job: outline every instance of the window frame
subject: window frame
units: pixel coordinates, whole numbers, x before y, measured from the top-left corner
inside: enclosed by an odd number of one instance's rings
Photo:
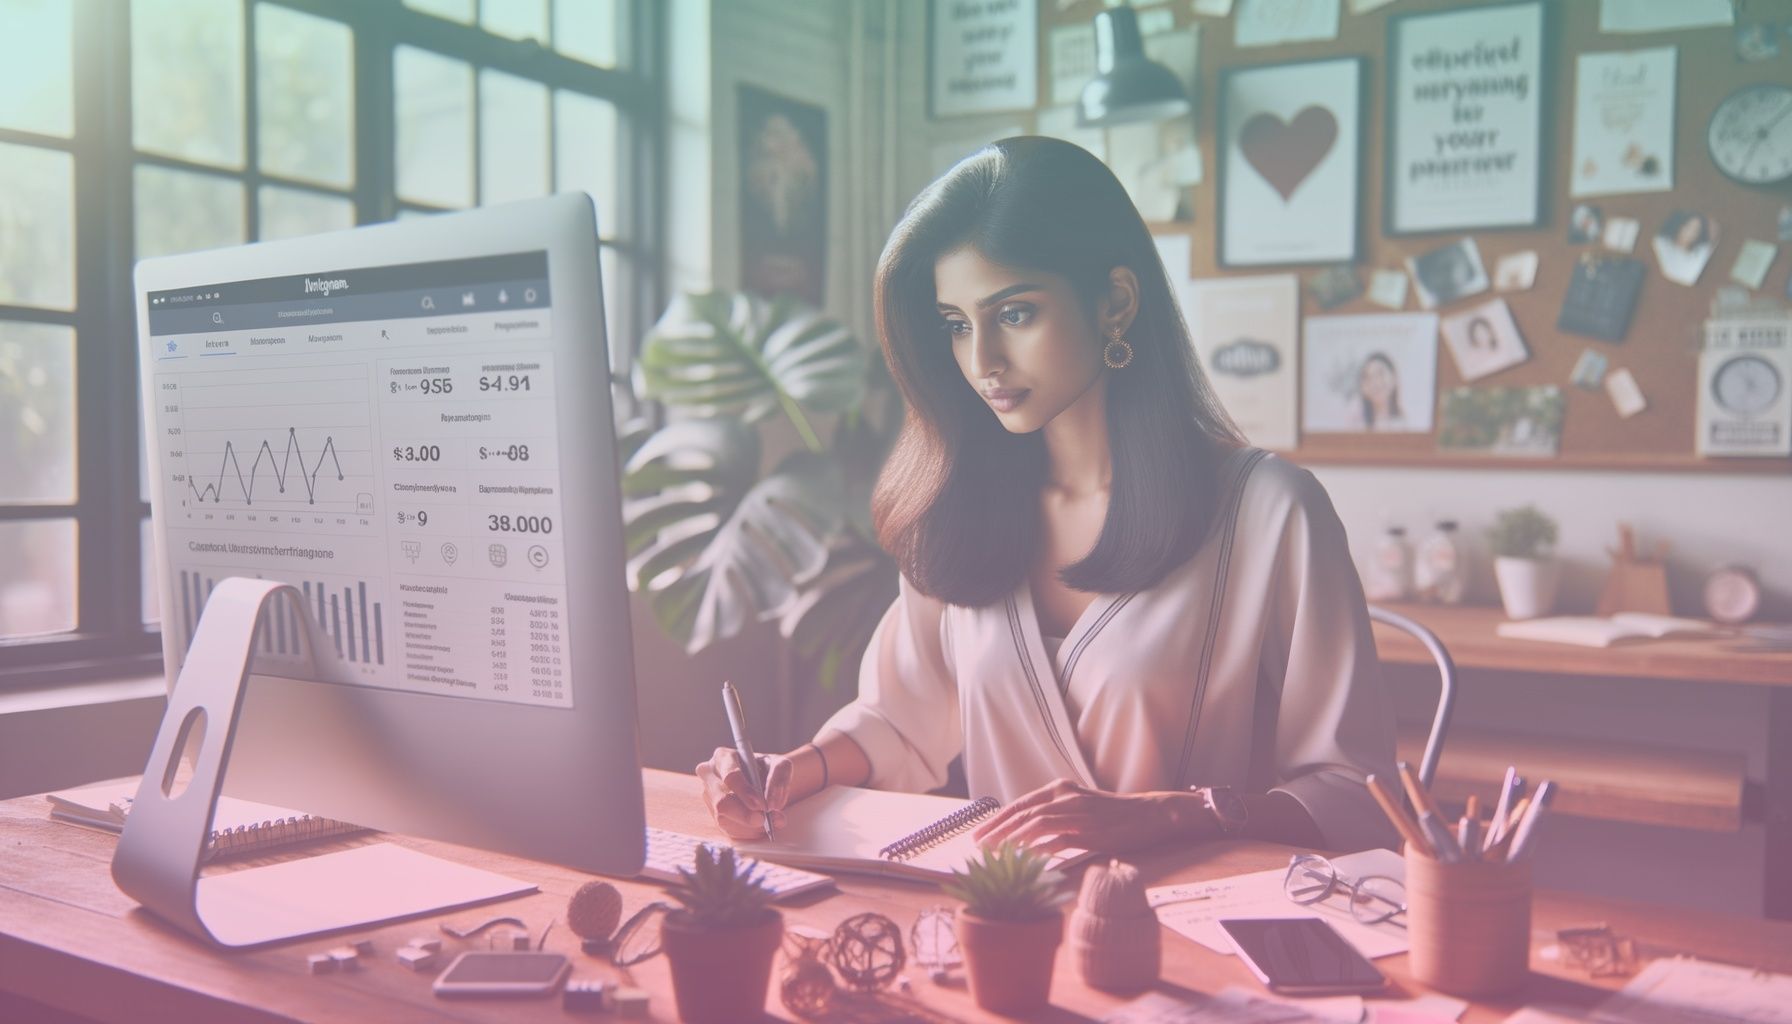
[[[74,521],[76,533],[76,623],[73,631],[0,640],[0,692],[162,671],[160,624],[144,624],[142,524],[150,509],[140,492],[138,461],[141,428],[133,280],[136,243],[133,175],[140,164],[208,174],[243,184],[245,230],[252,241],[260,236],[260,189],[268,185],[351,199],[357,226],[392,220],[402,210],[435,209],[399,200],[396,194],[394,52],[403,44],[540,83],[608,101],[617,108],[620,160],[617,189],[622,209],[601,212],[602,248],[629,261],[621,280],[624,326],[632,340],[642,337],[663,300],[665,202],[662,188],[665,10],[657,0],[621,0],[625,30],[618,46],[625,68],[597,68],[538,43],[495,36],[473,24],[460,24],[403,6],[402,0],[244,0],[244,163],[238,171],[137,151],[132,134],[130,0],[72,0],[73,135],[65,138],[0,128],[0,141],[71,153],[74,160],[75,307],[73,312],[0,304],[0,320],[69,326],[75,331],[75,501],[0,504],[0,525],[29,521]],[[346,190],[265,173],[260,165],[255,34],[258,7],[263,2],[340,22],[352,30],[354,183]],[[476,200],[479,182],[479,119],[475,110],[471,143]],[[629,365],[612,367],[613,380],[628,380]],[[555,140],[549,132],[547,160],[552,174]],[[622,347],[631,362],[636,341]]]

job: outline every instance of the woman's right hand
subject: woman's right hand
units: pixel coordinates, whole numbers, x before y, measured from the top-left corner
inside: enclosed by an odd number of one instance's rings
[[[788,804],[793,770],[792,758],[782,755],[759,755],[761,770],[767,781],[766,791],[762,796],[750,783],[738,753],[731,747],[718,747],[710,759],[696,767],[695,773],[701,782],[704,802],[719,827],[732,838],[743,839],[765,838],[765,814],[769,811],[773,831],[785,824],[784,807]]]

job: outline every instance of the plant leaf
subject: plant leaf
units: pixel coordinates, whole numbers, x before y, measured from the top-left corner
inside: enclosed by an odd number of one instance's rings
[[[865,349],[837,322],[790,300],[766,300],[744,294],[710,293],[680,295],[650,332],[637,364],[646,397],[704,416],[737,416],[752,423],[794,403],[822,413],[853,409],[862,400],[869,361]]]
[[[692,654],[741,631],[748,623],[776,616],[801,594],[801,586],[826,566],[828,541],[842,526],[844,495],[838,473],[826,459],[807,452],[796,452],[765,478],[754,480],[760,458],[756,433],[734,420],[691,420],[670,425],[641,445],[629,463],[624,493],[641,494],[640,480],[649,479],[662,489],[629,502],[624,513],[636,562],[635,589],[649,594],[662,627]]]
[[[823,687],[831,689],[843,671],[855,671],[884,611],[899,593],[895,563],[883,551],[850,531],[845,531],[831,544],[826,566],[783,611],[780,617],[780,631],[800,658],[820,660],[818,679]]]

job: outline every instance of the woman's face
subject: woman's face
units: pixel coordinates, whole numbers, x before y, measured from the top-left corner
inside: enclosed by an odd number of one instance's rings
[[[1010,433],[1028,433],[1039,429],[1078,400],[1103,376],[1102,344],[1068,282],[1058,274],[1018,271],[996,264],[968,246],[950,252],[935,263],[935,282],[938,311],[944,321],[942,330],[963,375]]]
[[[1395,376],[1385,362],[1379,359],[1371,359],[1364,364],[1360,373],[1359,386],[1363,396],[1379,406],[1385,404],[1393,392],[1396,384]]]

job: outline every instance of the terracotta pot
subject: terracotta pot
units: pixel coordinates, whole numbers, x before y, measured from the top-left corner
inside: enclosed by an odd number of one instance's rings
[[[1053,912],[1050,916],[1026,921],[1003,921],[981,918],[965,910],[957,916],[957,937],[965,962],[970,990],[978,1007],[993,1013],[1014,1016],[1037,1012],[1048,1004],[1056,953],[1062,939],[1064,923],[1062,912]]]
[[[693,925],[681,910],[668,913],[662,925],[662,947],[669,961],[679,1019],[693,1024],[737,1024],[741,1021],[759,1019],[764,1011],[773,960],[783,938],[783,919],[779,912],[769,908],[762,919],[750,925],[719,929]]]

